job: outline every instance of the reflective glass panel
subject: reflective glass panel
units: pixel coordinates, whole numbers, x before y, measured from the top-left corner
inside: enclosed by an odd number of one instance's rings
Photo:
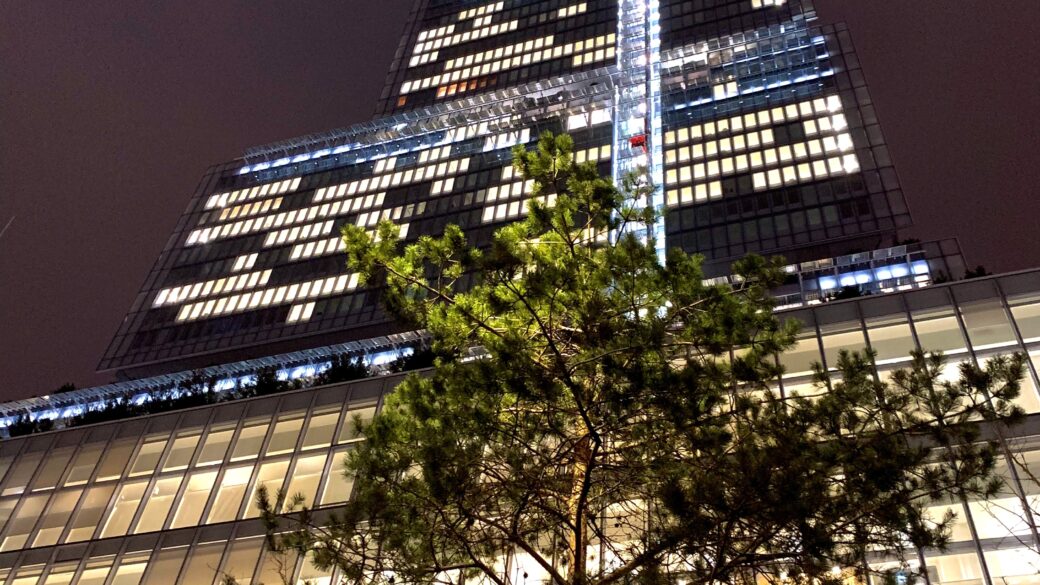
[[[798,340],[790,349],[779,356],[780,362],[785,370],[784,377],[803,375],[811,372],[812,363],[822,362],[816,337]]]
[[[148,483],[146,480],[136,482],[124,484],[119,491],[112,509],[101,533],[102,538],[125,535],[139,506]]]
[[[136,439],[122,439],[110,444],[106,450],[99,466],[97,476],[95,481],[104,481],[119,478],[126,467],[136,443]]]
[[[1011,326],[1001,302],[997,299],[966,304],[961,305],[963,320],[973,347],[975,351],[1009,346],[1016,342]]]
[[[197,525],[199,522],[217,475],[216,471],[195,472],[188,478],[188,483],[179,503],[171,528]]]
[[[28,484],[40,461],[41,453],[20,456],[6,478],[3,485],[3,489],[0,495],[5,496],[20,494],[24,492]]]
[[[147,567],[147,562],[135,562],[127,564],[120,564],[115,573],[110,585],[139,585],[144,572]]]
[[[71,468],[65,482],[65,486],[72,486],[86,483],[89,479],[95,468],[101,456],[104,444],[91,444],[82,447],[76,455]]]
[[[333,455],[334,459],[329,474],[322,491],[321,504],[326,505],[345,502],[349,499],[353,483],[353,477],[348,477],[345,472],[345,463],[350,450],[343,450]]]
[[[182,470],[187,468],[190,462],[200,438],[200,434],[194,433],[192,434],[178,436],[174,441],[163,467],[163,471],[167,471]]]
[[[145,581],[145,585],[168,585],[174,582],[181,569],[185,557],[189,547],[179,547],[177,548],[167,549],[161,550],[151,563],[151,568]]]
[[[288,459],[283,461],[267,462],[262,464],[258,473],[257,478],[255,483],[250,491],[250,499],[243,515],[246,518],[259,517],[259,511],[256,506],[257,494],[260,486],[266,487],[272,505],[277,492],[282,486],[288,470],[289,464]]]
[[[1012,307],[1011,311],[1023,340],[1027,343],[1036,341],[1040,341],[1040,303],[1024,305]]]
[[[138,452],[131,467],[129,475],[133,476],[148,475],[154,472],[167,443],[167,438],[145,442],[141,447]]]
[[[276,424],[265,454],[269,456],[289,453],[295,450],[296,444],[303,422],[303,418],[297,416],[296,418],[279,420]]]
[[[91,539],[107,507],[115,486],[111,485],[96,487],[88,489],[72,522],[72,527],[65,542],[72,542]]]
[[[214,502],[207,519],[207,523],[213,523],[234,520],[237,515],[253,469],[252,465],[227,469],[222,477]]]
[[[23,498],[22,503],[9,522],[6,535],[0,547],[0,551],[6,551],[18,549],[24,547],[31,532],[44,508],[50,496],[48,493]]]
[[[233,429],[225,429],[211,432],[207,435],[198,460],[197,465],[201,466],[213,464],[223,461],[233,434]]]
[[[176,476],[161,478],[156,481],[151,490],[143,511],[134,532],[139,533],[161,530],[168,516],[183,477],[181,474]]]
[[[33,482],[32,488],[34,491],[53,488],[57,486],[60,479],[73,455],[74,447],[68,447],[55,450],[49,453],[43,462],[40,470]]]
[[[187,562],[182,583],[194,585],[208,585],[214,582],[225,544],[224,542],[214,542],[193,547],[190,557]]]
[[[234,578],[237,585],[249,585],[253,583],[252,578],[264,543],[262,538],[239,539],[232,541],[222,572]]]
[[[111,566],[103,566],[99,567],[87,568],[82,572],[78,581],[77,580],[77,585],[104,585],[105,582],[111,569]]]
[[[258,456],[269,427],[269,423],[266,420],[258,423],[248,423],[242,428],[236,441],[232,456],[231,461],[239,461],[254,458]]]
[[[358,422],[364,425],[371,421],[375,415],[376,405],[359,408],[354,408],[347,410],[344,416],[344,420],[339,433],[338,442],[343,442],[361,438],[358,429]]]
[[[339,409],[335,411],[313,415],[308,423],[307,430],[304,437],[303,448],[307,449],[327,446],[331,445],[336,425],[339,420],[340,414]]]
[[[69,520],[82,492],[82,488],[59,491],[51,500],[46,511],[43,516],[40,527],[33,541],[33,547],[49,546],[57,543]]]
[[[293,498],[298,494],[303,496],[305,505],[313,505],[317,487],[322,473],[327,456],[325,453],[311,456],[299,457],[289,482],[286,501],[283,506],[283,510],[287,510]]]
[[[914,323],[918,336],[921,349],[927,352],[941,351],[949,354],[956,353],[962,353],[966,351],[965,341],[960,329],[956,318],[953,314],[952,309],[947,308],[939,311],[914,314]]]

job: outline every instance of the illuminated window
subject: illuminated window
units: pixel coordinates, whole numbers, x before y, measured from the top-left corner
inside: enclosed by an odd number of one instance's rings
[[[139,450],[130,469],[129,476],[131,477],[150,474],[154,472],[168,440],[164,438],[160,440],[154,440],[145,442]]]
[[[243,515],[244,519],[258,517],[260,513],[256,505],[257,497],[260,487],[265,487],[270,500],[273,506],[276,494],[283,484],[289,467],[289,460],[266,462],[261,465],[254,483],[249,492],[249,502]]]
[[[342,450],[333,455],[333,460],[329,475],[322,490],[321,505],[327,505],[345,502],[349,499],[353,484],[353,477],[347,475],[345,466],[349,454],[349,450]]]
[[[30,480],[37,467],[39,460],[35,457],[20,457],[4,481],[2,495],[5,496],[23,493],[27,487]]]
[[[211,465],[223,461],[233,434],[233,429],[226,429],[222,430],[211,430],[207,436],[202,448],[196,465],[199,466]]]
[[[359,438],[358,425],[366,425],[375,417],[376,406],[368,406],[370,407],[356,408],[347,411],[341,428],[337,442],[341,443]]]
[[[52,489],[56,487],[72,456],[74,448],[72,447],[53,450],[43,462],[40,470],[32,483],[31,490],[36,491],[47,489]]]
[[[163,467],[163,471],[183,470],[187,468],[190,462],[200,438],[200,435],[196,433],[185,435],[179,435],[174,441]]]
[[[282,454],[291,452],[295,450],[297,439],[302,428],[303,418],[298,416],[294,418],[279,420],[276,424],[266,451],[265,455],[269,456]]]
[[[259,558],[260,554],[264,547],[264,541],[262,537],[254,537],[250,538],[238,538],[232,541],[224,562],[221,572],[234,578],[236,583],[243,585],[249,585]]]
[[[115,486],[111,484],[109,485],[92,488],[87,491],[73,520],[66,542],[73,542],[91,539],[107,507]]]
[[[308,449],[320,447],[326,447],[331,445],[337,423],[338,423],[340,415],[339,409],[321,414],[317,413],[312,415],[308,423],[306,432],[304,436],[303,449]]]
[[[28,539],[30,533],[35,525],[47,502],[50,494],[44,494],[23,498],[20,506],[8,522],[6,534],[0,547],[0,551],[8,551],[23,548]]]
[[[115,502],[101,533],[102,538],[125,535],[143,497],[148,480],[124,484],[119,491]]]
[[[192,548],[186,564],[181,582],[187,584],[206,584],[213,583],[217,575],[217,571],[225,545],[223,541],[197,545]]]
[[[231,458],[232,462],[255,458],[258,456],[263,442],[266,436],[269,425],[268,420],[257,423],[247,423],[240,432],[235,444]]]
[[[40,527],[34,539],[32,546],[37,547],[50,546],[56,544],[60,536],[64,530],[82,493],[82,489],[72,489],[58,492],[51,501],[42,517]]]
[[[148,565],[147,560],[147,556],[139,557],[133,560],[138,562],[129,561],[125,556],[116,569],[115,574],[110,582],[110,585],[138,585],[143,574]]]
[[[282,510],[287,512],[294,496],[301,495],[307,505],[313,505],[315,495],[321,475],[323,471],[327,456],[325,453],[298,458],[287,488],[287,498],[283,505]]]
[[[91,563],[88,563],[88,568],[84,569],[77,582],[77,585],[104,585],[111,569],[111,561],[101,561],[99,566],[91,566]]]
[[[174,548],[159,550],[151,562],[151,569],[148,576],[142,585],[169,585],[170,581],[170,576],[179,574],[189,547],[179,547]]]
[[[168,516],[183,478],[182,474],[170,477],[162,478],[156,481],[151,491],[143,509],[140,520],[135,528],[134,533],[140,533],[157,531],[162,529]]]
[[[234,520],[237,515],[253,469],[252,465],[242,467],[232,468],[226,470],[218,488],[217,494],[207,519],[207,523],[214,523]]]
[[[188,479],[186,488],[180,500],[170,528],[178,528],[197,525],[199,522],[217,475],[216,471],[194,472]]]
[[[105,454],[98,468],[96,481],[104,481],[117,478],[121,476],[128,462],[136,443],[136,439],[122,439],[110,444],[105,451]]]

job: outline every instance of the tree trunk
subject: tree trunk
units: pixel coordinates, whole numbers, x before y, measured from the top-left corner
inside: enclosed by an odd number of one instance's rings
[[[586,550],[587,533],[584,502],[585,492],[586,473],[591,462],[592,451],[588,434],[584,432],[582,436],[577,442],[574,449],[571,490],[568,500],[568,516],[574,525],[568,536],[568,570],[567,577],[569,585],[582,585],[587,581]],[[584,425],[579,422],[579,431],[585,431]]]

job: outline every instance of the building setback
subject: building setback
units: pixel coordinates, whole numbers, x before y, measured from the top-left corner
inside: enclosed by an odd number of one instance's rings
[[[98,367],[122,380],[115,384],[0,405],[0,423],[6,427],[22,416],[60,420],[121,397],[136,401],[207,375],[221,392],[248,382],[262,368],[275,368],[283,378],[310,380],[337,354],[365,354],[372,363],[405,353],[421,336],[390,321],[379,306],[379,294],[346,269],[339,227],[394,221],[406,242],[459,224],[472,242],[485,245],[496,229],[525,215],[531,187],[511,169],[510,147],[534,142],[543,130],[572,134],[578,162],[594,161],[605,176],[645,167],[658,190],[647,202],[662,212],[652,234],[661,252],[673,247],[704,255],[707,277],[725,280],[730,262],[750,252],[785,256],[789,278],[777,291],[782,316],[806,324],[797,346],[779,359],[787,369],[776,391],[811,395],[810,363],[834,364],[839,349],[875,349],[881,379],[903,365],[914,348],[946,351],[952,376],[958,363],[1021,350],[1031,357],[1019,404],[1031,415],[1011,442],[1018,451],[998,468],[1010,487],[997,500],[933,506],[937,519],[950,509],[959,513],[948,551],[922,551],[909,565],[926,563],[928,584],[1040,584],[1040,555],[1019,496],[1040,497],[1040,270],[951,283],[965,271],[956,241],[899,242],[898,233],[911,219],[849,36],[844,26],[818,26],[809,0],[416,0],[371,122],[251,149],[243,157],[208,169]],[[344,456],[358,439],[351,420],[371,417],[399,377],[379,377],[8,439],[0,443],[0,585],[213,585],[226,572],[243,584],[289,582],[336,583],[303,559],[281,559],[263,550],[263,531],[251,502],[258,486],[303,493],[316,508],[333,508],[350,498],[351,483],[339,473]],[[838,291],[865,294],[849,301],[830,300]],[[879,569],[897,562],[880,554],[871,560]]]

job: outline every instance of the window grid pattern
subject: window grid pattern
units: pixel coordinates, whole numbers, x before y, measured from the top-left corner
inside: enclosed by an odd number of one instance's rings
[[[171,242],[141,294],[144,304],[135,305],[111,348],[104,365],[164,361],[196,353],[201,357],[244,345],[292,339],[302,347],[308,335],[379,325],[393,327],[378,305],[377,296],[354,282],[338,252],[343,248],[337,232],[343,225],[354,224],[371,231],[384,219],[399,225],[404,238],[441,234],[448,223],[460,224],[478,246],[488,242],[491,234],[482,218],[489,189],[510,181],[500,179],[502,168],[509,165],[509,149],[516,144],[527,144],[546,128],[558,131],[572,119],[593,121],[573,130],[578,158],[609,163],[609,151],[598,150],[610,134],[609,111],[598,103],[515,120],[507,125],[491,119],[446,130],[443,143],[405,152],[386,150],[366,161],[302,177],[294,192],[282,194],[284,205],[268,214],[230,220],[221,224],[199,226],[200,217],[213,212],[202,209],[211,192],[251,192],[251,188],[228,189],[224,184],[247,182],[250,178],[218,172],[206,179]],[[233,224],[241,224],[238,235],[209,232],[207,242],[184,246],[190,232],[221,229]],[[267,282],[250,285],[245,273],[260,273]],[[584,151],[596,148],[596,157]],[[310,285],[305,298],[302,289]]]
[[[835,27],[810,28],[798,22],[727,34],[709,41],[674,47],[662,55],[665,156],[665,225],[667,245],[706,256],[706,274],[711,277],[727,274],[732,261],[748,253],[781,254],[791,261],[846,254],[909,224],[909,213],[847,32]]]
[[[367,421],[375,414],[380,393],[353,389],[349,384],[289,393],[281,397],[246,400],[223,412],[195,410],[128,421],[129,429],[166,428],[163,432],[147,432],[139,439],[118,437],[128,428],[122,423],[109,423],[90,431],[62,431],[61,436],[79,436],[87,441],[80,447],[50,445],[54,436],[35,437],[16,446],[5,443],[0,462],[33,460],[16,473],[8,473],[2,484],[7,494],[0,499],[0,552],[220,523],[256,517],[254,502],[258,482],[267,485],[272,493],[285,486],[306,495],[308,504],[320,507],[341,504],[349,494],[349,480],[338,477],[346,450],[357,439],[355,416]],[[237,422],[221,423],[217,419],[242,410],[267,414],[243,417]],[[212,418],[208,424],[198,424],[199,415]],[[390,377],[381,386],[389,389],[395,382]],[[99,451],[110,454],[98,460]]]
[[[87,583],[111,574],[143,575],[142,583],[211,584],[217,575],[201,569],[228,570],[238,578],[261,577],[268,561],[254,537],[262,536],[255,524],[230,519],[253,517],[248,505],[258,485],[284,486],[291,477],[306,492],[341,503],[349,495],[350,482],[334,473],[356,436],[349,412],[374,413],[379,395],[393,387],[395,379],[387,377],[376,390],[368,381],[304,390],[271,397],[46,434],[5,442],[0,449],[0,468],[7,471],[0,485],[4,527],[0,534],[0,583],[31,582],[33,577],[73,575],[70,583]],[[945,376],[955,375],[956,362],[1024,350],[1030,359],[1019,403],[1035,417],[1040,411],[1037,370],[1040,365],[1040,273],[1035,271],[821,305],[780,314],[804,322],[806,335],[780,360],[787,372],[776,388],[787,395],[826,392],[810,385],[809,365],[816,360],[831,369],[841,349],[874,348],[882,380],[906,361],[907,352],[917,347],[945,351],[952,359]],[[1017,496],[1009,492],[988,501],[930,506],[929,513],[939,519],[948,508],[958,514],[947,551],[925,551],[932,584],[945,585],[981,578],[980,549],[994,582],[1004,578],[1016,583],[1036,572],[1027,561],[1029,530],[1020,519]],[[1014,444],[1024,446],[1020,464],[1035,474],[1040,468],[1040,437],[1019,437]],[[73,549],[59,543],[87,540],[105,531],[114,538]],[[301,559],[293,567],[294,580],[315,575]],[[999,472],[1033,498],[1040,488],[1017,484],[1005,465]],[[27,549],[57,544],[45,561]],[[60,560],[64,550],[76,550],[75,562]],[[159,530],[178,522],[188,531]],[[888,561],[879,559],[875,568],[883,568]],[[178,514],[188,502],[192,509]]]
[[[615,41],[603,39],[617,30],[617,0],[512,0],[490,3],[460,11],[458,5],[429,4],[417,13],[401,46],[400,57],[393,62],[378,109],[383,113],[419,108],[478,91],[500,90],[573,72],[605,67],[611,64]]]

